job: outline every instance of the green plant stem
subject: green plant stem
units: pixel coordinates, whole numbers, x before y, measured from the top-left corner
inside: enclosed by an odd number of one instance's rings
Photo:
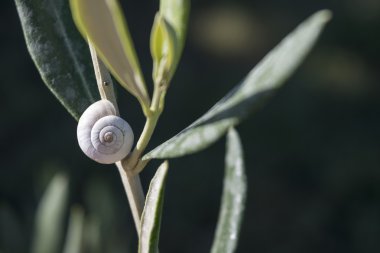
[[[153,97],[152,104],[150,108],[150,113],[147,117],[144,128],[137,143],[135,148],[131,154],[127,158],[122,161],[123,165],[129,170],[134,171],[135,174],[140,172],[146,166],[148,162],[143,163],[140,159],[148,144],[153,134],[155,128],[162,112],[162,108],[160,108],[153,103],[155,101],[156,93],[160,93],[156,88]]]
[[[140,180],[139,175],[134,173],[125,166],[124,166],[122,162],[117,162],[116,165],[119,171],[122,181],[129,203],[134,221],[138,235],[140,234],[140,227],[141,215],[144,207],[145,199],[144,194]],[[111,77],[108,71],[105,66],[97,56],[96,51],[89,40],[89,44],[96,77],[99,91],[102,99],[106,99],[112,102],[117,112],[119,112],[114,91]]]
[[[159,118],[163,110],[164,106],[164,99],[166,94],[166,90],[168,86],[165,81],[163,64],[159,69],[159,73],[158,77],[155,81],[154,89],[153,93],[152,102],[149,109],[149,113],[144,113],[146,117],[146,123],[135,148],[131,154],[122,161],[123,165],[129,170],[133,170],[136,174],[143,170],[149,161],[142,161],[141,159],[142,155],[146,148],[152,136],[156,126]]]
[[[127,158],[123,160],[123,165],[125,165],[128,169],[132,171],[134,170],[146,147],[149,142],[157,123],[159,117],[155,114],[151,114],[147,119],[143,130],[134,150],[133,151]]]
[[[153,94],[152,103],[150,107],[150,112],[147,116],[146,123],[135,148],[131,154],[126,158],[122,162],[127,169],[132,170],[136,174],[143,170],[149,161],[141,161],[141,157],[147,146],[152,136],[160,116],[163,110],[164,106],[164,100],[166,93],[166,86],[161,81],[155,84],[155,88]]]
[[[162,81],[155,84],[155,90],[154,88],[152,103],[149,109],[149,113],[144,113],[146,116],[146,122],[135,148],[130,155],[121,161],[116,163],[116,165],[119,171],[126,194],[129,202],[138,235],[140,233],[140,227],[141,215],[144,207],[145,199],[140,179],[138,173],[143,170],[149,161],[142,161],[141,157],[147,146],[151,138],[160,116],[163,110],[163,103],[166,92],[166,85],[162,85]],[[110,75],[104,64],[102,62],[98,57],[94,47],[89,43],[90,49],[96,77],[99,91],[102,99],[106,99],[112,102],[118,114],[119,114],[116,98],[113,87],[113,83]]]
[[[154,90],[151,104],[148,111],[146,109],[146,105],[142,105],[146,121],[144,128],[138,140],[135,148],[130,155],[129,155],[121,161],[116,163],[129,201],[138,234],[140,234],[140,224],[141,216],[144,206],[145,199],[138,173],[142,171],[149,161],[150,160],[142,161],[141,159],[142,155],[146,148],[151,138],[164,107],[164,99],[166,94],[167,84],[164,77],[164,68],[160,67],[159,77],[155,80]],[[94,48],[89,40],[90,49],[100,94],[102,99],[107,99],[113,103],[118,114],[118,108],[111,77],[107,69],[98,57]]]
[[[151,110],[155,112],[160,115],[162,112],[164,108],[164,104],[163,104],[166,93],[166,89],[167,87],[161,80],[160,83],[155,85],[155,91],[153,95],[151,107]]]

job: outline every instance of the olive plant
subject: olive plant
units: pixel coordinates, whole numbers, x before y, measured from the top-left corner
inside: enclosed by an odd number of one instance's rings
[[[15,0],[29,52],[44,82],[75,120],[79,120],[78,137],[82,134],[81,123],[87,112],[97,100],[102,100],[94,113],[97,121],[100,116],[99,110],[119,119],[119,112],[128,109],[118,107],[110,72],[120,86],[134,96],[140,105],[146,121],[144,129],[133,129],[141,134],[132,148],[133,136],[132,129],[123,130],[121,126],[108,122],[120,132],[121,142],[128,142],[125,153],[119,157],[103,160],[99,159],[95,145],[90,143],[82,148],[88,156],[99,162],[106,163],[115,163],[120,173],[132,212],[139,240],[138,249],[139,253],[158,252],[158,244],[165,185],[169,163],[168,159],[180,157],[204,150],[226,134],[227,137],[224,184],[218,222],[211,253],[235,252],[246,199],[246,181],[242,146],[235,126],[239,124],[273,94],[297,68],[308,53],[331,15],[329,11],[323,10],[314,14],[302,23],[282,41],[249,72],[245,78],[209,110],[192,124],[160,145],[146,153],[146,149],[165,107],[165,97],[170,94],[170,86],[181,57],[184,47],[191,0],[161,0],[151,31],[150,48],[153,63],[152,78],[153,94],[148,94],[147,79],[143,76],[130,32],[120,4],[117,0]],[[66,205],[67,179],[61,174],[54,178],[41,202],[37,212],[32,252],[62,252],[59,248],[61,244],[52,227],[61,222],[63,216],[61,207]],[[79,207],[73,207],[63,251],[64,252],[80,252],[84,213]],[[151,181],[145,198],[138,175],[152,159],[166,159],[158,169]],[[118,135],[109,130],[100,142],[105,143],[105,151],[99,151],[101,156],[108,152],[110,143],[119,141]],[[94,134],[90,130],[80,141],[91,141],[95,135],[100,136],[99,131]],[[92,128],[93,124],[86,121],[82,125]],[[45,217],[50,217],[48,223]]]

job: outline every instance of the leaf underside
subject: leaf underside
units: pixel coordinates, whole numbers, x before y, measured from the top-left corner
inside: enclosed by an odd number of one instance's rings
[[[315,43],[324,26],[331,17],[330,11],[324,10],[314,14],[301,24],[291,33],[260,62],[247,76],[241,83],[232,90],[205,114],[188,127],[167,141],[157,147],[144,156],[143,159],[172,158],[178,157],[197,152],[206,148],[224,135],[229,128],[238,124],[252,111],[259,108],[268,97],[273,94],[297,68]]]
[[[83,111],[91,104],[99,99],[96,82],[94,77],[89,50],[87,44],[77,31],[73,22],[67,0],[15,0],[28,50],[43,80],[47,86],[74,118],[78,120]]]
[[[130,35],[127,23],[118,0],[70,0],[70,3],[74,20],[79,30],[86,39],[89,38],[92,43],[95,47],[99,56],[120,84],[132,94],[138,98],[148,100],[148,96],[132,39]]]
[[[244,211],[247,187],[246,180],[243,152],[239,136],[235,129],[231,128],[228,133],[227,138],[227,143],[225,163],[225,171],[224,182],[221,206],[215,235],[211,253],[230,253],[234,252],[238,241],[239,233]]]
[[[141,222],[141,228],[139,244],[139,253],[158,253],[158,246],[162,212],[164,195],[165,185],[168,169],[168,161],[162,163],[155,174],[155,175],[151,181],[147,195],[144,208],[142,215]]]

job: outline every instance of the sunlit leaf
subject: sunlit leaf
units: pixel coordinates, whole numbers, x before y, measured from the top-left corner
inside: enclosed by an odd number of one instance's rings
[[[222,199],[218,222],[211,253],[233,253],[235,250],[239,236],[240,226],[242,221],[245,204],[247,186],[246,185],[246,179],[243,152],[239,136],[235,129],[231,128],[229,131],[227,137],[227,145],[225,163],[225,172]]]
[[[58,174],[51,180],[39,204],[36,215],[32,246],[32,253],[55,253],[60,252],[60,245],[64,229],[64,221],[68,198],[68,179],[63,174]]]
[[[150,184],[146,199],[141,221],[141,231],[139,243],[139,253],[154,253],[158,252],[159,232],[160,234],[161,218],[163,205],[164,193],[166,179],[168,168],[168,163],[166,160],[158,169],[155,175]]]
[[[149,105],[149,99],[133,43],[129,32],[128,27],[118,0],[70,0],[71,7],[74,20],[78,28],[84,37],[88,37],[95,47],[100,57],[120,84],[136,97],[145,105]]]
[[[76,206],[71,209],[69,224],[68,231],[66,237],[66,241],[64,245],[63,253],[78,253],[82,252],[83,226],[84,228],[84,212],[81,207]]]
[[[172,138],[162,144],[144,156],[144,159],[161,158],[169,158],[178,157],[199,151],[207,147],[223,136],[230,127],[239,123],[251,112],[256,109],[265,102],[268,97],[273,94],[297,68],[310,50],[318,37],[324,26],[331,16],[330,11],[324,10],[316,13],[309,18],[300,25],[291,33],[259,63],[248,75],[241,84],[236,87],[231,91],[205,114],[191,125]]]
[[[153,78],[156,84],[163,80],[168,83],[170,77],[173,70],[173,65],[177,52],[176,46],[177,40],[175,33],[171,26],[167,22],[161,15],[160,13],[157,13],[154,22],[152,29],[150,41],[150,45],[151,53],[153,60]]]
[[[175,57],[171,66],[171,75],[173,75],[180,58],[184,45],[186,36],[190,6],[190,0],[160,0],[160,7],[159,11],[165,21],[169,24],[170,28],[174,31],[175,38],[175,48],[176,50]]]
[[[67,0],[49,0],[45,1],[35,0],[15,0],[16,6],[23,30],[28,50],[43,80],[48,87],[75,119],[79,119],[80,116],[87,107],[99,98],[93,70],[91,64],[91,59],[88,47],[77,31],[71,17],[69,6]]]

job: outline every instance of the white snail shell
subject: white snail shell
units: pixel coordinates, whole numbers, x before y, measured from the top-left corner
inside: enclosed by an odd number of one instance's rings
[[[102,164],[110,164],[121,160],[128,155],[131,150],[133,144],[134,136],[133,132],[129,124],[124,120],[116,115],[116,111],[112,103],[107,100],[101,100],[96,102],[87,108],[80,118],[77,129],[77,136],[80,147],[85,154],[90,158]]]

